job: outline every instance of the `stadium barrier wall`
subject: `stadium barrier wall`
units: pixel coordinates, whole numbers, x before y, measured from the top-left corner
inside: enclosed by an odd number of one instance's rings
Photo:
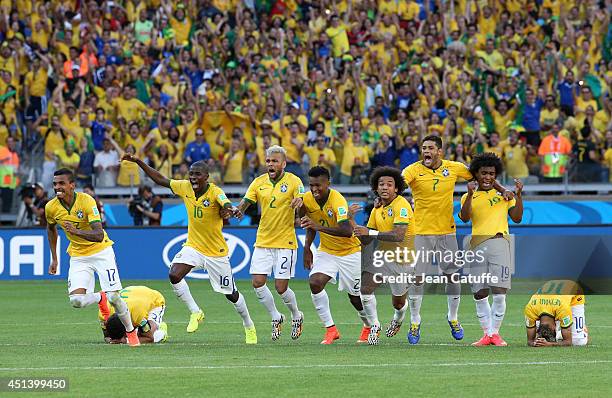
[[[513,277],[536,278],[577,278],[581,277],[612,278],[612,225],[588,226],[515,227],[511,229],[514,239],[516,269]],[[186,228],[143,227],[108,228],[109,237],[115,242],[114,249],[122,279],[166,279],[172,258],[180,249],[187,235]],[[50,252],[45,229],[0,229],[0,280],[32,280],[45,279],[66,280],[70,260],[66,252],[68,241],[60,229],[58,242],[60,258],[58,275],[48,275],[47,271],[50,260]],[[252,227],[226,227],[223,231],[231,253],[231,261],[236,279],[249,279],[250,260],[256,236],[256,229]],[[296,278],[305,279],[309,274],[303,267],[303,246],[306,232],[299,229],[297,233],[299,242]],[[469,228],[458,227],[458,245],[464,248]],[[209,278],[205,271],[191,272],[190,277],[200,279]]]

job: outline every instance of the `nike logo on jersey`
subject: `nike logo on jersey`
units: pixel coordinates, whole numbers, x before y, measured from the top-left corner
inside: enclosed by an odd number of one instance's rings
[[[267,189],[269,187],[260,187],[259,189],[260,191],[263,190]]]
[[[425,176],[425,174],[419,174],[420,177]]]

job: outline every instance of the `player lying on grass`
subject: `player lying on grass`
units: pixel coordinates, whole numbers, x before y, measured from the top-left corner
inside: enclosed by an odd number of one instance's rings
[[[191,295],[185,276],[194,269],[203,269],[207,271],[213,291],[223,294],[233,305],[236,311],[242,318],[245,331],[245,340],[247,344],[257,344],[257,339],[255,327],[248,310],[244,297],[236,288],[229,259],[229,250],[225,239],[222,234],[223,218],[230,217],[233,209],[231,203],[221,189],[208,181],[209,176],[208,167],[204,161],[198,161],[192,164],[189,170],[189,180],[171,180],[131,154],[125,154],[121,159],[134,162],[157,184],[169,188],[176,195],[182,198],[187,211],[188,223],[188,237],[181,250],[174,256],[169,273],[169,278],[176,296],[187,306],[191,313],[187,333],[195,332],[204,318],[204,314]]]
[[[470,274],[476,276],[488,274],[494,279],[481,283],[473,283],[471,287],[476,305],[476,312],[483,331],[483,337],[471,345],[478,346],[492,345],[505,347],[507,343],[501,338],[499,331],[506,311],[506,295],[511,286],[511,258],[509,238],[508,215],[516,223],[520,223],[523,214],[522,191],[523,185],[519,180],[515,180],[515,199],[506,202],[493,186],[496,177],[502,173],[502,162],[494,153],[483,153],[475,156],[470,165],[469,171],[477,179],[468,183],[468,191],[461,199],[460,219],[465,222],[472,221],[472,232],[470,248],[474,253],[482,253],[481,260],[470,265]],[[493,293],[493,303],[492,308],[488,302],[489,290]]]
[[[568,280],[553,280],[546,283],[531,297],[524,310],[527,330],[527,337],[528,345],[533,347],[556,346],[585,346],[589,341],[585,318],[585,297],[580,286],[575,282]]]
[[[312,300],[318,315],[326,328],[326,332],[321,344],[331,344],[340,336],[331,314],[328,295],[325,290],[325,286],[330,280],[335,283],[338,274],[338,290],[347,291],[349,300],[358,313],[364,324],[358,342],[366,342],[370,331],[370,325],[361,301],[360,293],[361,275],[361,243],[354,235],[349,219],[348,205],[346,199],[337,191],[330,188],[330,173],[325,167],[315,166],[308,171],[310,192],[306,192],[303,199],[303,205],[300,210],[301,226],[306,229],[306,236],[304,248],[304,268],[310,271],[309,281]],[[311,250],[311,246],[317,232],[319,232],[320,244],[314,257]]]
[[[395,252],[397,248],[406,248],[411,252],[414,248],[414,220],[411,206],[401,193],[405,190],[406,186],[399,170],[391,167],[378,167],[373,172],[370,179],[371,189],[376,191],[382,202],[381,206],[372,210],[366,227],[357,225],[353,227],[354,234],[365,244],[377,239],[380,243],[376,250]],[[375,291],[380,284],[380,276],[395,277],[412,273],[412,268],[408,267],[409,259],[396,259],[396,261],[385,261],[383,267],[373,267],[368,264],[362,271],[362,280],[361,295],[363,304],[371,329],[368,338],[368,344],[377,345],[381,328],[377,313]],[[408,306],[406,296],[410,284],[399,282],[389,283],[392,296],[392,304],[395,309],[393,319],[387,329],[387,336],[392,337],[398,332],[403,322]]]
[[[140,343],[158,343],[165,342],[168,336],[167,325],[163,320],[165,309],[165,299],[161,293],[145,286],[128,286],[120,291],[121,296],[126,303],[130,311],[132,326],[137,329],[138,337]],[[115,313],[113,308],[108,306],[105,299],[99,305],[98,317],[104,336],[106,343],[125,343],[125,328]]]
[[[132,325],[128,307],[118,293],[122,288],[111,240],[103,229],[96,202],[90,195],[75,192],[75,179],[72,170],[64,168],[54,172],[53,185],[56,196],[45,205],[45,215],[47,222],[47,233],[50,246],[52,260],[49,269],[49,274],[56,275],[58,263],[57,256],[58,223],[64,231],[70,243],[67,250],[70,257],[70,267],[68,273],[68,291],[71,305],[76,308],[83,308],[107,299],[117,312],[117,316],[127,333],[127,340],[130,346],[138,346],[139,342],[136,330]],[[100,281],[101,292],[94,294],[95,282],[95,273]]]

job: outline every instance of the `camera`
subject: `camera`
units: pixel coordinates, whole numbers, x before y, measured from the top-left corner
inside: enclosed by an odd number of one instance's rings
[[[19,194],[22,200],[26,198],[33,198],[35,195],[35,191],[36,185],[34,184],[27,184],[23,186],[22,187],[19,193]]]

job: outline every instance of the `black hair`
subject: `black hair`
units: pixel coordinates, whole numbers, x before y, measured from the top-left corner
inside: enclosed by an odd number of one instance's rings
[[[95,190],[92,184],[87,184],[82,188],[87,189],[89,189],[93,191],[95,191]]]
[[[375,168],[371,175],[370,180],[370,185],[372,190],[376,192],[378,188],[378,182],[381,177],[392,177],[395,181],[395,186],[398,191],[398,194],[401,194],[407,187],[404,179],[399,169],[393,167],[385,166]]]
[[[107,333],[110,338],[114,340],[118,340],[123,338],[126,334],[126,330],[118,315],[115,313],[109,317],[105,323]]]
[[[497,175],[501,175],[503,168],[502,163],[499,157],[495,154],[491,152],[487,152],[475,155],[469,167],[469,170],[474,177],[482,167],[494,167]]]
[[[309,170],[308,175],[310,177],[320,177],[325,176],[329,181],[330,179],[330,174],[327,168],[320,166],[314,166]]]
[[[208,165],[205,161],[201,160],[195,162],[189,167],[192,168],[199,168],[201,169],[203,173],[209,173],[209,170]]]
[[[433,141],[436,145],[438,149],[441,149],[443,145],[442,143],[442,139],[439,136],[435,135],[429,135],[425,137],[424,137],[422,141],[422,144],[427,141]]]
[[[556,342],[556,330],[553,330],[549,325],[540,323],[540,324],[537,330],[537,335],[542,338],[549,342]]]
[[[69,183],[70,182],[74,182],[75,180],[74,174],[70,169],[66,168],[61,168],[57,170],[56,170],[53,175],[55,176],[59,176],[64,175],[68,176]]]

